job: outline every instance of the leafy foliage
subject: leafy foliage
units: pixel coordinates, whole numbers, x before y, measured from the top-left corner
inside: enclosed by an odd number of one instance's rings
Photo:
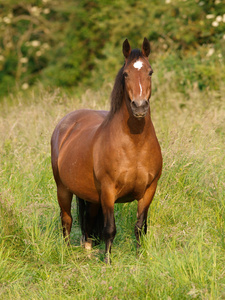
[[[145,35],[152,43],[154,58],[161,63],[160,67],[167,73],[172,66],[175,73],[174,80],[178,79],[182,74],[181,70],[185,70],[184,74],[191,75],[177,81],[177,87],[181,91],[196,84],[200,89],[211,88],[217,88],[218,80],[218,74],[225,74],[223,57],[225,56],[225,13],[222,1],[180,0],[128,1],[123,0],[115,1],[85,0],[81,1],[75,0],[62,1],[56,0],[32,0],[20,1],[12,0],[8,1],[0,0],[0,95],[7,93],[16,85],[25,90],[39,80],[50,86],[72,87],[81,84],[97,86],[105,80],[111,80],[122,62],[121,47],[123,40],[127,37],[133,46],[140,45]]]

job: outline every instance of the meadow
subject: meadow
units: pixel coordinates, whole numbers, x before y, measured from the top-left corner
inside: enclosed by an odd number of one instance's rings
[[[80,245],[80,233],[76,217],[76,204],[74,199],[73,210],[72,246],[68,248],[63,242],[55,185],[52,174],[50,159],[50,138],[57,121],[68,112],[79,108],[108,109],[111,84],[106,84],[98,91],[89,90],[79,95],[68,95],[59,90],[46,91],[41,85],[36,90],[15,96],[8,96],[7,101],[1,103],[0,110],[0,299],[168,299],[225,299],[225,151],[225,87],[222,83],[216,91],[205,90],[201,92],[197,89],[190,90],[188,100],[185,95],[174,90],[169,79],[154,90],[151,100],[151,112],[157,135],[161,145],[164,163],[163,171],[154,200],[149,211],[147,236],[143,237],[141,252],[137,257],[134,230],[137,203],[117,204],[115,213],[116,219],[117,233],[113,246],[111,267],[103,263],[103,244],[93,249],[90,256]],[[157,74],[152,80],[157,83]]]

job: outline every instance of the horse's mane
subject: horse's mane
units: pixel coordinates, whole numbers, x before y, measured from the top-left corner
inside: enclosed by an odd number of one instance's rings
[[[120,108],[122,104],[124,92],[124,86],[125,84],[123,72],[124,71],[125,63],[124,63],[123,67],[120,69],[115,79],[114,87],[113,88],[111,94],[111,108],[108,116],[109,116],[110,119]],[[143,56],[142,52],[138,49],[133,49],[130,54],[128,58],[127,64],[136,59],[136,60]]]

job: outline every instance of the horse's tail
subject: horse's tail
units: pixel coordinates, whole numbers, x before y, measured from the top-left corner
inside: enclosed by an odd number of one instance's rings
[[[85,236],[89,224],[88,223],[89,216],[88,215],[89,206],[89,202],[85,201],[82,199],[78,197],[76,197],[77,201],[77,211],[78,219],[81,230],[83,236]],[[96,244],[98,244],[102,239],[103,241],[103,235],[102,235],[104,224],[104,218],[102,210],[102,207],[100,206],[99,210],[94,222],[91,227],[90,232],[90,237],[94,239]]]

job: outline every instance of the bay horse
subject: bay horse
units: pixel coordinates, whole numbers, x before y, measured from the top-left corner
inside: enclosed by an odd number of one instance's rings
[[[162,168],[162,158],[160,146],[157,139],[151,118],[149,101],[151,94],[151,78],[153,71],[148,60],[150,52],[150,43],[145,37],[141,49],[132,49],[127,39],[123,42],[123,54],[125,58],[124,64],[117,74],[111,96],[111,111],[103,111],[83,109],[72,112],[67,115],[59,122],[54,131],[51,140],[51,156],[53,173],[57,188],[58,203],[61,209],[61,219],[64,237],[68,244],[72,224],[71,205],[73,194],[77,196],[79,218],[84,242],[86,248],[91,248],[93,237],[105,241],[105,262],[110,263],[111,248],[116,232],[114,213],[114,203],[124,203],[137,200],[138,204],[135,232],[138,248],[140,244],[140,236],[143,228],[145,234],[147,230],[147,213],[154,196]]]

